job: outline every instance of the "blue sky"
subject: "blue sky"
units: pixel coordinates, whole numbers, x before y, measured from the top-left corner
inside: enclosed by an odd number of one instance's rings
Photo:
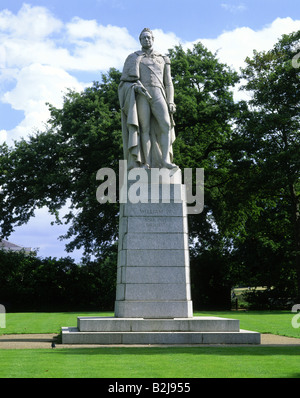
[[[102,73],[113,67],[121,69],[126,56],[131,52],[139,48],[138,35],[145,26],[154,30],[156,49],[163,52],[180,43],[186,48],[191,47],[195,42],[200,41],[213,52],[218,51],[219,59],[238,70],[242,66],[246,56],[251,56],[253,49],[262,50],[269,50],[282,34],[300,30],[300,8],[297,0],[184,0],[154,0],[148,1],[130,0],[34,0],[25,2],[21,0],[1,0],[0,5],[0,143],[6,141],[9,145],[13,145],[13,140],[28,136],[34,129],[43,129],[49,115],[45,102],[49,102],[56,106],[61,106],[64,92],[69,88],[80,91],[94,80],[99,80]],[[64,232],[63,227],[52,227],[45,209],[41,209],[33,220],[26,226],[20,227],[10,236],[11,241],[24,246],[39,247],[41,257],[50,255],[59,257],[64,255],[64,243],[57,240],[58,235]],[[79,252],[73,257],[78,258]]]
[[[215,38],[224,30],[231,30],[239,26],[248,26],[253,29],[259,29],[266,24],[270,23],[278,17],[287,17],[300,18],[300,8],[297,0],[205,0],[154,0],[148,1],[130,0],[32,0],[25,2],[34,6],[42,6],[47,7],[49,11],[65,22],[69,21],[75,16],[79,16],[84,19],[95,19],[104,26],[108,24],[126,27],[133,36],[138,35],[141,27],[146,26],[153,28],[161,28],[167,31],[174,31],[185,40],[191,41],[198,37]],[[16,14],[24,2],[20,0],[1,0],[1,9],[7,8]]]

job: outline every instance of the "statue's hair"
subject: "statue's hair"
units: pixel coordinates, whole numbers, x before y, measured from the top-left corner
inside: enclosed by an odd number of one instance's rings
[[[142,34],[146,32],[150,33],[152,37],[152,39],[154,39],[153,32],[148,28],[144,28],[140,34],[139,39],[140,40],[141,40]]]

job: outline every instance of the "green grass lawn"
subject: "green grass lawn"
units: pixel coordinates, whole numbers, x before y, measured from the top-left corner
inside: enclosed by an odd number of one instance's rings
[[[300,378],[300,346],[279,347],[263,347],[259,346],[237,347],[218,347],[136,347],[85,348],[29,349],[0,350],[0,378],[85,378],[89,377],[98,378]],[[0,333],[4,334],[27,333],[59,333],[62,326],[76,326],[77,316],[114,316],[112,313],[8,313],[6,319],[6,329],[0,329]],[[241,328],[265,333],[271,333],[300,338],[300,329],[292,328],[291,321],[294,314],[286,311],[263,311],[259,312],[195,312],[195,316],[218,316],[239,319]]]
[[[293,378],[300,377],[300,347],[194,347],[157,348],[153,347],[145,348],[115,348],[92,348],[84,349],[80,348],[68,349],[1,350],[0,378],[13,378],[117,378],[252,378]]]
[[[57,313],[6,313],[6,329],[0,329],[0,334],[49,333],[60,333],[62,326],[77,326],[77,316],[94,316],[113,317],[114,313],[102,312],[97,313],[77,312],[61,312]],[[194,316],[218,316],[228,318],[240,319],[240,328],[243,329],[255,331],[262,333],[268,333],[292,337],[300,338],[300,328],[296,329],[292,327],[291,321],[295,314],[287,311],[253,311],[245,312],[226,311],[222,312],[195,312]]]
[[[52,313],[43,312],[39,313],[6,313],[6,329],[0,329],[0,334],[29,334],[52,333],[60,333],[62,326],[77,326],[77,316],[97,316],[110,317],[115,315],[113,313],[101,312],[96,313],[94,312],[64,312]]]
[[[296,329],[291,326],[292,319],[295,314],[288,311],[248,311],[230,311],[228,312],[196,312],[194,316],[208,316],[210,315],[236,319],[240,319],[240,328],[243,329],[260,332],[261,333],[268,333],[272,334],[285,336],[290,337],[300,338],[300,328]]]

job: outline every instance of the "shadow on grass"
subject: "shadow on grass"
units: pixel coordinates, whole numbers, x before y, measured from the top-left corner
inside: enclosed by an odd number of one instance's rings
[[[180,354],[197,355],[208,355],[231,356],[241,355],[242,356],[248,355],[259,356],[268,356],[272,355],[276,356],[280,355],[289,356],[300,356],[300,346],[262,347],[261,346],[233,347],[229,346],[219,347],[212,346],[214,347],[133,347],[135,348],[127,347],[121,347],[73,348],[58,348],[52,351],[53,354],[70,355],[114,355],[118,356],[123,355],[144,355],[148,356],[159,355],[176,355]]]

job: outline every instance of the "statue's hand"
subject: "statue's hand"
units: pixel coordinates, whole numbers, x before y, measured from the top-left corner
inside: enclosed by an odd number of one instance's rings
[[[176,105],[173,103],[169,103],[169,110],[171,114],[175,113],[176,111]]]
[[[134,88],[134,89],[136,93],[144,95],[148,100],[149,102],[152,98],[151,96],[144,86],[140,85],[141,84],[136,84]]]
[[[136,93],[143,94],[143,87],[140,85],[136,84],[134,87],[134,89]]]

